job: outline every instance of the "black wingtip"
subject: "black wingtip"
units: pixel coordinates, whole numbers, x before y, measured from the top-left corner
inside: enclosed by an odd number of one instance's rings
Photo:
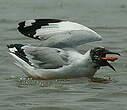
[[[25,45],[21,44],[10,44],[6,46],[9,48],[14,48],[12,47],[20,48]]]
[[[56,23],[61,22],[66,20],[56,19],[31,19],[33,20],[28,20],[20,22],[18,24],[17,30],[22,34],[25,36],[36,39],[41,40],[38,36],[34,36],[36,35],[36,31],[42,27],[42,26],[46,26],[50,24],[48,23]]]
[[[27,56],[23,48],[21,48],[25,45],[21,44],[11,44],[6,46],[8,47],[8,48],[11,54],[12,53],[16,55],[16,56],[20,58],[26,62],[31,65],[31,63],[27,57],[25,56]]]

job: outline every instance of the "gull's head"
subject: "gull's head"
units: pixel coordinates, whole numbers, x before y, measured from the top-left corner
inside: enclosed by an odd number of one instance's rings
[[[115,72],[115,68],[107,61],[114,61],[118,59],[117,57],[106,57],[107,54],[115,54],[120,56],[120,54],[115,52],[109,51],[111,50],[106,49],[103,47],[96,47],[93,49],[91,49],[90,54],[92,61],[97,64],[98,67],[104,66],[108,66],[114,70]]]

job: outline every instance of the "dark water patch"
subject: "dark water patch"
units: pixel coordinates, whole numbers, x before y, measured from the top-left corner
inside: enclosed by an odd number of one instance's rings
[[[49,87],[38,90],[31,92],[33,94],[62,94],[60,95],[65,94],[77,94],[75,95],[81,94],[79,95],[83,94],[86,95],[84,94],[89,94],[88,90],[87,92],[88,89],[86,88],[86,91],[82,90],[72,90],[68,87],[65,87],[64,85],[60,88],[53,88]]]
[[[10,19],[6,19],[2,18],[4,19],[0,19],[0,24],[7,24],[16,23],[16,21]]]
[[[92,83],[88,83],[85,87],[91,89],[91,91],[89,91],[94,93],[96,91],[100,91],[104,89],[104,86],[101,85],[104,83],[100,84],[102,83],[90,82]]]
[[[88,98],[84,99],[78,100],[78,102],[113,102],[110,100],[98,98]]]
[[[56,88],[57,89],[49,88],[44,88],[40,90],[37,90],[30,93],[35,94],[45,94],[58,93],[65,93],[66,90],[64,90]]]
[[[13,105],[9,104],[5,103],[7,104],[3,103],[3,105],[1,102],[0,107],[0,108],[4,108],[2,109],[6,108],[6,110],[7,110],[8,107],[8,110],[14,110],[9,108],[14,107]]]
[[[9,97],[4,100],[7,101],[9,100],[12,101],[21,101],[27,99],[26,97],[22,96],[7,96]]]
[[[48,105],[50,106],[37,107],[33,107],[28,109],[29,110],[75,110],[70,108],[64,107],[56,107],[52,106]]]
[[[112,81],[110,77],[106,78],[102,78],[95,77],[91,78],[90,82],[91,80],[91,82],[100,83],[104,83],[105,84],[113,82]],[[97,88],[96,87],[96,89],[97,89]]]
[[[123,98],[127,97],[127,92],[121,92],[123,91],[119,92],[116,92],[110,93],[104,96],[107,97],[109,97],[112,98],[110,97],[115,98],[121,98],[119,97]]]
[[[118,7],[123,9],[127,8],[127,5],[126,4],[122,4]]]
[[[27,106],[36,105],[38,104],[34,104],[26,102],[19,102],[14,105],[23,106]]]
[[[118,8],[121,9],[119,11],[125,14],[127,13],[127,4],[120,4]]]

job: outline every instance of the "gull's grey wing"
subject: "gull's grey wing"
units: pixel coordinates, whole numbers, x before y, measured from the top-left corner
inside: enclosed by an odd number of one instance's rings
[[[65,65],[68,65],[68,56],[67,52],[61,49],[54,48],[44,47],[37,47],[23,46],[22,48],[24,52],[26,55],[26,56],[33,66],[37,67],[38,68],[51,69],[55,69],[61,67]]]
[[[94,31],[87,27],[83,25],[73,22],[63,20],[55,19],[34,19],[32,20],[27,20],[19,23],[18,26],[18,31],[22,33],[24,35],[32,38],[41,40],[42,44],[42,46],[54,47],[61,48],[70,47],[74,47],[90,42],[98,41],[102,39],[102,37]]]

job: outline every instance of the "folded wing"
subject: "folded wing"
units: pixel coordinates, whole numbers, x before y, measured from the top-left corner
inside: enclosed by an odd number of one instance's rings
[[[85,26],[82,25],[77,23],[63,20],[55,19],[32,19],[34,20],[29,20],[21,22],[18,25],[18,31],[22,33],[24,35],[32,38],[41,40],[42,44],[42,46],[55,47],[61,48],[70,47],[74,47],[90,42],[98,41],[102,39],[101,36],[94,31]]]
[[[10,51],[10,53],[14,54],[18,57],[23,60],[30,65],[36,67],[34,68],[47,69],[54,69],[62,67],[66,65],[68,65],[68,53],[65,51],[61,49],[54,48],[44,47],[34,47],[26,45],[25,46],[21,44],[10,44],[12,45],[8,45],[8,47]]]

